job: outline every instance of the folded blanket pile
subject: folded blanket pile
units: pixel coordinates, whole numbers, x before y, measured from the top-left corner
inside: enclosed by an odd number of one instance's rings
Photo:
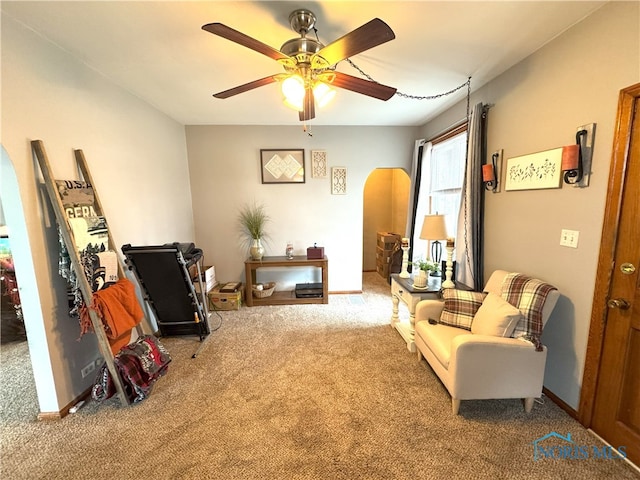
[[[93,295],[90,308],[94,310],[102,320],[113,353],[117,353],[121,348],[129,343],[131,330],[142,320],[144,314],[135,294],[135,288],[132,282],[123,277],[116,283],[104,289],[96,291]],[[93,329],[88,308],[84,305],[80,311],[81,335]]]
[[[157,379],[165,374],[171,361],[170,355],[166,349],[154,335],[146,335],[139,338],[134,342],[122,348],[114,358],[114,363],[122,379],[126,395],[130,402],[137,403],[143,400],[149,396],[152,388]],[[92,399],[101,402],[111,397],[117,391],[105,363],[101,368],[92,390]]]

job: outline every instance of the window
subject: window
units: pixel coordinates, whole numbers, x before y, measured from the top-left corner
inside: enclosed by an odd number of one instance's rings
[[[429,245],[427,241],[419,238],[424,216],[431,214],[440,214],[445,215],[448,236],[455,238],[457,230],[458,216],[460,205],[462,184],[464,179],[465,156],[467,134],[465,129],[464,131],[437,143],[425,145],[425,151],[422,158],[420,185],[416,213],[416,222],[413,241],[413,259],[428,258]]]

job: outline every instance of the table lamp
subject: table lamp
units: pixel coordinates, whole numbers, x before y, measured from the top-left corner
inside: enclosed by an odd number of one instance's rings
[[[426,240],[432,241],[431,246],[431,260],[438,265],[440,264],[442,253],[442,246],[439,240],[447,239],[448,235],[446,229],[445,219],[444,215],[434,214],[436,215],[426,215],[424,218],[420,238]]]

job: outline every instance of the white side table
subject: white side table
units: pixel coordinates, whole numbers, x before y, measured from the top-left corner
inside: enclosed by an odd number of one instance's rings
[[[397,274],[391,274],[391,289],[393,309],[391,320],[391,326],[398,331],[405,341],[410,352],[415,353],[416,349],[414,340],[415,326],[415,312],[416,306],[421,300],[428,299],[437,299],[441,286],[441,277],[429,277],[427,287],[423,288],[414,287],[412,278],[402,278]],[[401,300],[407,307],[409,312],[409,322],[403,321],[399,318],[399,304]]]

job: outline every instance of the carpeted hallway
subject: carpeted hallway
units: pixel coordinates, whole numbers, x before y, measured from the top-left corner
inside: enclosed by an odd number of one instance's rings
[[[329,304],[242,308],[239,312],[221,312],[222,321],[196,359],[190,359],[198,340],[182,337],[161,339],[173,357],[168,373],[158,381],[151,396],[139,405],[121,408],[116,397],[98,405],[92,401],[77,413],[57,422],[36,422],[37,406],[21,407],[33,392],[15,390],[2,380],[1,478],[15,479],[103,479],[126,478],[191,479],[399,479],[481,478],[492,479],[602,478],[637,479],[640,475],[622,460],[586,459],[534,459],[533,441],[553,431],[565,436],[569,432],[577,445],[602,445],[552,402],[536,403],[531,414],[525,414],[519,400],[463,401],[459,416],[452,416],[449,395],[425,362],[408,352],[400,336],[389,325],[391,306],[388,284],[375,274],[365,274],[365,292],[361,295],[331,295]],[[1,378],[13,367],[3,346]],[[214,315],[210,324],[216,328],[220,319]]]

